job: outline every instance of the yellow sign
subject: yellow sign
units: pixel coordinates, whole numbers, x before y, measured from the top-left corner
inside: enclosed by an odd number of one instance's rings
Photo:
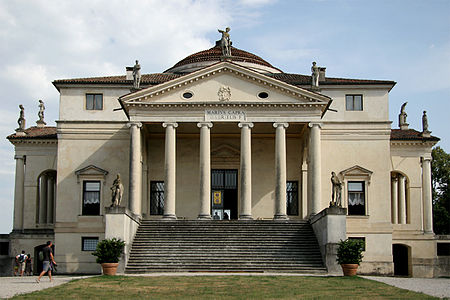
[[[220,191],[214,191],[213,194],[213,204],[217,205],[221,205],[222,203],[222,192]]]

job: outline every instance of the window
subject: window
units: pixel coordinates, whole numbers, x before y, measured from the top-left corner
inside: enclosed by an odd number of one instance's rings
[[[98,237],[82,237],[82,251],[95,251],[99,240]]]
[[[365,215],[365,182],[363,181],[349,181],[348,184],[348,215]]]
[[[286,186],[286,196],[287,214],[290,215],[298,215],[298,181],[287,181]]]
[[[163,215],[164,211],[164,181],[151,181],[150,186],[150,214],[153,215]]]
[[[193,97],[193,93],[189,91],[185,92],[184,92],[182,96],[184,97],[182,98],[189,99]]]
[[[86,109],[89,110],[102,110],[103,108],[103,95],[101,94],[86,94]]]
[[[346,110],[349,111],[362,111],[363,109],[363,104],[362,95],[346,95]]]
[[[264,99],[268,98],[269,96],[270,95],[266,92],[260,92],[258,95],[259,98]]]
[[[450,256],[450,243],[439,243],[438,241],[437,246],[437,256]]]
[[[82,214],[85,215],[99,215],[100,213],[100,181],[84,181],[83,184],[83,203]]]
[[[0,242],[0,255],[9,255],[9,242]]]

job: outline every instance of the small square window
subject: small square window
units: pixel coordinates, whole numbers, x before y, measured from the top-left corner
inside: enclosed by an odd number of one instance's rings
[[[82,237],[82,251],[95,251],[99,240],[98,237]]]
[[[362,111],[363,109],[363,99],[362,95],[346,95],[346,110],[349,111]]]
[[[348,184],[348,215],[365,215],[365,182],[363,181],[349,181]]]
[[[86,109],[89,110],[102,110],[103,108],[103,95],[101,94],[86,94]]]

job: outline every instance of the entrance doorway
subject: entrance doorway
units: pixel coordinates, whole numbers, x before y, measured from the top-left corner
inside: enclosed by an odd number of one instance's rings
[[[211,209],[212,207],[211,215],[214,220],[221,220],[238,219],[238,196],[237,177],[238,171],[235,169],[212,169],[211,174]]]
[[[409,251],[408,246],[401,244],[393,244],[393,255],[394,271],[394,275],[403,276],[408,276],[409,274]]]

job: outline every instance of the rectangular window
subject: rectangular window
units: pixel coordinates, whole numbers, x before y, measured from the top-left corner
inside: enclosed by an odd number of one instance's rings
[[[439,243],[438,241],[437,246],[437,256],[450,256],[450,243]]]
[[[83,184],[83,203],[82,214],[85,215],[99,215],[100,213],[100,181],[84,181]]]
[[[298,181],[287,181],[286,186],[287,214],[290,215],[298,215]]]
[[[359,240],[363,242],[363,251],[366,251],[366,244],[365,237],[350,237],[347,239],[352,240]]]
[[[348,215],[365,215],[365,182],[363,181],[349,181],[348,184]]]
[[[346,95],[346,110],[349,111],[362,111],[363,109],[363,96],[361,95]]]
[[[164,181],[151,181],[150,184],[150,214],[153,215],[163,215],[164,211]]]
[[[9,242],[0,242],[0,255],[9,255]]]
[[[95,251],[99,240],[98,237],[82,237],[82,251]]]
[[[102,110],[103,108],[103,95],[101,94],[86,94],[86,109],[89,110]]]

